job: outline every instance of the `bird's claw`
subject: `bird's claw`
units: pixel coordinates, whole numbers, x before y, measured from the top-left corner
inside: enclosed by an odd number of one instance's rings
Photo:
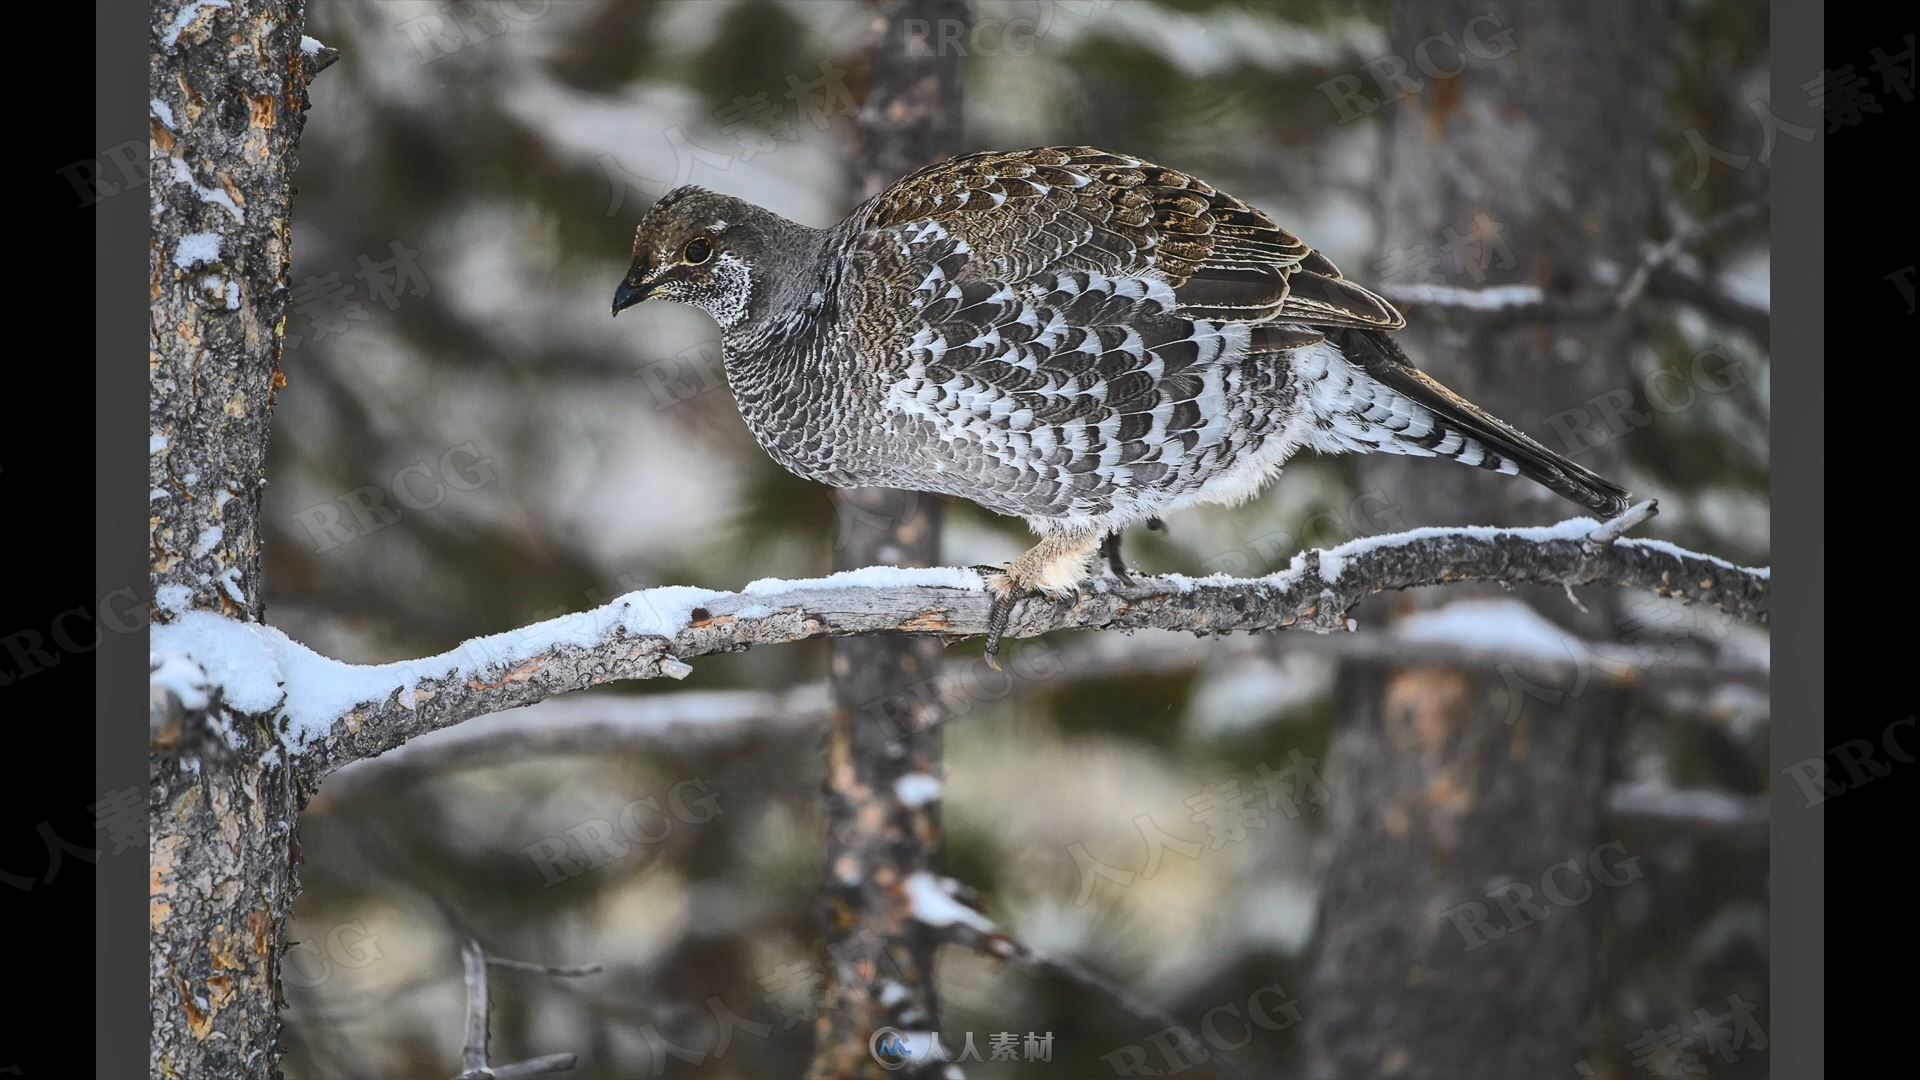
[[[980,564],[968,568],[980,575],[988,591],[996,595],[1012,590],[1010,567],[1002,565]]]
[[[1011,573],[1012,567],[991,565],[977,565],[970,568],[981,575],[992,599],[986,628],[984,657],[989,667],[996,672],[1003,671],[999,657],[1001,642],[1010,624],[1013,609],[1020,600],[1035,597],[1054,599],[1059,598],[1044,589],[1020,585]]]
[[[984,650],[984,658],[989,668],[997,673],[1003,670],[999,658],[999,646],[1010,619],[1015,600],[1014,594],[1010,592],[994,596],[990,610]]]
[[[1120,533],[1116,531],[1107,535],[1102,544],[1102,552],[1105,556],[1109,572],[1123,587],[1133,587],[1134,580],[1121,555]]]
[[[1009,623],[1013,607],[1019,596],[1014,586],[1007,566],[981,564],[970,568],[980,575],[992,599],[988,620],[984,657],[989,667],[997,672],[1002,670],[998,657],[1000,641]]]

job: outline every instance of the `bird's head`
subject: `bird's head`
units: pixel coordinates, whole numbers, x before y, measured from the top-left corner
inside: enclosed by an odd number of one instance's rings
[[[617,289],[611,306],[614,314],[645,300],[657,298],[682,302],[706,311],[725,329],[732,327],[765,303],[762,273],[794,233],[812,232],[742,200],[689,185],[669,191],[650,209],[636,230],[631,268]]]

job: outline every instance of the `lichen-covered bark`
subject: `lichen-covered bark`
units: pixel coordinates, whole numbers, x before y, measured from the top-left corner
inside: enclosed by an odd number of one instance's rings
[[[191,607],[257,621],[261,616],[258,516],[287,295],[294,160],[312,60],[301,51],[304,0],[157,0],[151,5],[150,536],[154,617],[162,622]],[[295,885],[293,833],[301,795],[266,719],[227,712],[160,708],[151,757],[151,1064],[154,1077],[265,1077],[277,1075],[278,962]]]
[[[901,886],[914,872],[937,869],[942,849],[938,802],[907,805],[896,792],[898,778],[912,773],[941,777],[941,709],[930,683],[941,668],[938,638],[863,637],[837,641],[832,661],[833,719],[828,746],[828,841],[823,902],[824,933],[831,951],[810,1076],[814,1079],[928,1075],[917,1062],[889,1073],[869,1051],[870,1036],[881,1026],[928,1029],[937,1025],[933,939],[912,917]],[[915,168],[958,151],[962,55],[935,47],[925,36],[956,19],[966,26],[971,14],[968,0],[891,0],[876,17],[866,96],[859,117],[861,140],[858,169],[864,197],[875,194]],[[837,492],[841,523],[836,562],[841,570],[879,564],[931,566],[939,560],[941,505],[932,495],[884,490]],[[905,992],[882,1003],[882,993],[890,983]]]
[[[1596,686],[1516,696],[1496,673],[1423,664],[1346,682],[1343,725],[1332,759],[1331,846],[1312,970],[1305,1075],[1324,1079],[1385,1077],[1517,1080],[1573,1075],[1594,980],[1599,899],[1550,908],[1550,915],[1490,940],[1472,939],[1445,912],[1475,901],[1487,905],[1498,928],[1511,926],[1488,890],[1517,881],[1538,897],[1550,867],[1590,856],[1606,839],[1604,797],[1620,691]],[[1465,286],[1536,284],[1552,298],[1592,287],[1598,265],[1631,266],[1649,229],[1651,112],[1662,8],[1641,4],[1542,5],[1515,0],[1440,0],[1398,6],[1392,34],[1393,55],[1411,57],[1431,35],[1512,30],[1510,53],[1474,63],[1460,78],[1427,80],[1421,95],[1394,108],[1388,121],[1383,253],[1450,252],[1462,261],[1441,263],[1444,283]],[[1402,340],[1415,360],[1462,394],[1536,434],[1552,436],[1543,418],[1630,384],[1627,321],[1508,327],[1480,334],[1447,331],[1430,315],[1409,328]],[[1396,492],[1409,524],[1533,524],[1565,513],[1527,485],[1456,467],[1368,460],[1362,482]],[[1556,596],[1537,603],[1544,615],[1600,640],[1613,636],[1615,607],[1605,595],[1588,595],[1589,616]],[[1579,459],[1604,473],[1618,473],[1617,450],[1603,445]]]
[[[260,618],[258,516],[287,292],[294,154],[305,102],[300,1],[248,0],[230,5],[163,0],[152,6],[151,169],[150,531],[153,586],[166,608],[197,607],[255,619]]]

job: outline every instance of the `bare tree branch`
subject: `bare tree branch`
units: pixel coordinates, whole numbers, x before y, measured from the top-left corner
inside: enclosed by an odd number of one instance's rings
[[[503,957],[488,955],[485,960],[489,966],[505,970],[512,970],[554,977],[579,977],[603,973],[604,967],[598,964],[574,965],[547,965]]]
[[[501,1066],[489,1065],[489,1015],[488,966],[509,967],[552,975],[579,975],[596,973],[601,969],[596,965],[574,968],[549,967],[489,957],[476,939],[469,937],[462,946],[462,957],[468,1004],[462,1070],[453,1080],[516,1080],[571,1071],[577,1066],[577,1056],[572,1053],[555,1053]]]
[[[1763,345],[1770,343],[1771,325],[1770,308],[1744,300],[1690,268],[1678,264],[1663,266],[1654,272],[1647,286],[1649,296],[1696,308],[1709,317],[1735,327]]]
[[[1628,687],[1660,680],[1690,684],[1766,686],[1771,665],[1738,656],[1712,656],[1671,647],[1629,645],[1590,641],[1570,632],[1563,640],[1564,657],[1483,646],[1471,641],[1408,640],[1389,633],[1362,632],[1305,639],[1290,647],[1364,663],[1399,665],[1423,664],[1513,671],[1534,680],[1570,681],[1585,677],[1597,685]]]
[[[488,1052],[490,1007],[485,954],[477,941],[470,938],[463,944],[462,957],[468,1004],[466,1035],[463,1051],[463,1077],[483,1077],[488,1069]]]
[[[1668,240],[1650,249],[1622,287],[1615,302],[1616,310],[1624,311],[1637,302],[1655,273],[1671,264],[1685,252],[1698,247],[1709,239],[1731,228],[1757,218],[1768,206],[1768,197],[1763,194],[1719,213],[1705,222],[1690,224],[1676,230]]]
[[[351,800],[361,792],[399,782],[401,777],[425,777],[502,762],[571,754],[598,755],[670,746],[685,751],[788,732],[816,737],[831,705],[826,683],[807,683],[785,691],[695,690],[642,696],[610,694],[567,695],[539,702],[535,706],[492,714],[420,737],[394,752],[361,761],[330,776],[309,805],[307,813],[324,813],[339,800]]]

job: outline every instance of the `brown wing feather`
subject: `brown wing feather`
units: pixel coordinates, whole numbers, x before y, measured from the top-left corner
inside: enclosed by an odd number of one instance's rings
[[[1047,270],[1090,270],[1113,276],[1156,271],[1167,278],[1184,313],[1197,318],[1250,322],[1277,321],[1390,330],[1404,327],[1404,318],[1384,299],[1342,277],[1336,265],[1257,209],[1191,175],[1125,155],[1088,147],[1049,147],[961,156],[925,167],[874,198],[863,210],[869,225],[879,227],[931,220],[973,247],[978,271],[1016,280]]]

